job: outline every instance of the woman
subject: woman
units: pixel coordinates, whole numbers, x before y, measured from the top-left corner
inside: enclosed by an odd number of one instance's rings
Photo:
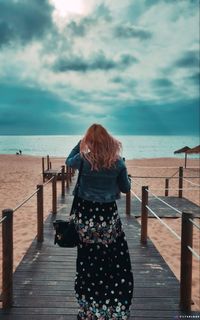
[[[82,169],[78,191],[78,199],[74,208],[75,220],[80,239],[77,258],[75,286],[76,295],[80,308],[77,319],[99,319],[103,320],[120,319],[128,319],[133,290],[133,278],[128,247],[117,210],[116,199],[120,198],[120,192],[127,193],[130,189],[130,183],[125,164],[120,155],[121,147],[121,143],[110,135],[105,128],[98,124],[93,124],[87,131],[84,137],[71,152],[66,160],[66,165],[79,170],[82,162]]]

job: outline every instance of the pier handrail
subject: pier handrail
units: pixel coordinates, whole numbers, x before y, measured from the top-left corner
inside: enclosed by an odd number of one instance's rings
[[[5,217],[0,219],[0,224],[3,223],[4,219],[5,221],[7,217],[5,216],[3,216]]]
[[[158,200],[163,203],[167,206],[174,210],[175,211],[179,214],[180,214],[181,216],[182,212],[169,204],[165,201],[160,198],[160,197],[155,195],[155,194],[148,189],[145,190]]]
[[[163,203],[169,207],[174,210],[181,215],[182,215],[182,212],[169,204],[163,200],[159,197],[154,194],[148,189],[146,189],[147,192],[152,194],[155,198]],[[192,219],[189,219],[189,220],[196,228],[200,230],[200,225],[196,224]],[[143,201],[138,197],[140,196],[137,196],[135,192],[131,189],[131,193],[141,202]],[[151,211],[153,215],[152,209],[151,210],[148,206],[149,211]],[[161,190],[159,189],[152,189],[155,190]],[[176,188],[175,190],[177,190]]]
[[[153,193],[149,190],[148,186],[142,186],[141,192],[142,194],[142,199],[131,189],[130,193],[137,198],[137,200],[141,202],[141,243],[145,245],[147,244],[147,239],[148,231],[147,233],[148,225],[148,210],[159,220],[159,222],[164,225],[181,243],[181,253],[180,276],[180,305],[182,309],[187,311],[191,311],[192,280],[192,256],[193,256],[200,261],[200,255],[192,248],[193,236],[193,226],[199,230],[200,230],[200,225],[196,224],[193,220],[193,215],[189,213],[182,212],[169,204]],[[162,220],[148,204],[148,195],[150,194],[163,203],[175,211],[181,216],[182,226],[181,237],[166,223]]]
[[[169,207],[175,211],[180,215],[182,215],[182,211],[179,210],[169,204],[165,201],[163,200],[158,196],[157,196],[148,189],[144,189],[147,190],[145,191],[151,194],[158,200],[165,204],[165,205]],[[200,230],[200,225],[196,224],[192,219],[189,219],[189,220],[196,228]],[[131,193],[141,202],[142,202],[142,199],[139,198],[139,196],[137,196],[135,192],[131,189]],[[155,214],[156,215],[149,206],[147,206],[149,211],[153,214]],[[161,190],[159,189],[152,189],[155,190]],[[161,220],[160,217],[159,220]]]
[[[133,179],[165,179],[165,184],[164,193],[166,197],[169,195],[169,191],[178,191],[178,197],[181,198],[183,197],[183,191],[192,191],[197,190],[199,189],[189,188],[183,188],[183,182],[186,181],[192,185],[197,186],[195,187],[200,187],[200,185],[192,182],[189,180],[187,179],[200,179],[200,177],[192,176],[194,177],[184,177],[184,171],[185,170],[183,167],[179,167],[179,169],[173,173],[174,174],[169,177],[163,176],[145,176],[139,177],[141,176],[136,176],[130,175],[132,182],[139,186],[139,184],[135,181]],[[169,187],[169,183],[171,179],[178,179],[178,188],[171,188]],[[178,172],[179,174],[176,178],[175,176]],[[128,166],[129,169],[132,166]],[[160,190],[155,188],[154,190]],[[161,168],[163,167],[159,167],[157,168]],[[142,186],[141,183],[140,186]],[[146,167],[149,168],[151,167]]]
[[[195,186],[196,186],[200,187],[200,184],[197,184],[192,182],[185,178],[183,178],[183,180]],[[198,177],[197,176],[197,178],[198,178]]]
[[[2,217],[0,223],[2,226],[2,270],[2,306],[4,310],[12,306],[13,294],[13,214],[37,194],[37,242],[42,242],[43,240],[43,188],[52,181],[52,213],[55,214],[57,213],[57,188],[56,184],[57,178],[58,173],[62,172],[61,180],[62,192],[63,197],[63,183],[65,186],[65,175],[63,165],[62,168],[63,169],[55,171],[52,177],[45,183],[38,185],[35,191],[24,200],[17,206],[13,209],[6,209],[2,210]],[[67,188],[69,185],[68,177],[71,182],[71,170],[70,174],[66,176],[67,184]]]

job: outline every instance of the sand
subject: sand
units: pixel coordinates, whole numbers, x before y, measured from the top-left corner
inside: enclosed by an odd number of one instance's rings
[[[0,155],[0,210],[7,208],[15,208],[35,191],[37,185],[42,183],[41,167],[41,158],[39,157],[21,155]],[[144,178],[134,178],[133,191],[140,196],[141,185],[148,185],[151,191],[158,195],[164,195],[165,178],[156,178],[157,177],[170,177],[174,175],[177,177],[177,171],[179,166],[184,166],[184,159],[174,158],[162,158],[158,159],[127,160],[128,171],[131,175]],[[32,199],[14,213],[14,269],[18,265],[36,234],[36,195]],[[179,279],[180,267],[180,242],[163,226],[155,218],[149,219],[148,230],[148,234],[151,239],[177,278]],[[192,299],[195,303],[192,308],[194,310],[200,310],[200,303],[199,272],[200,274],[199,262],[194,257],[193,264]],[[182,195],[200,206],[199,187],[191,184],[188,181],[184,181],[184,190]],[[199,161],[188,159],[188,167],[184,172],[184,176],[191,177],[199,177]],[[51,211],[51,185],[47,184],[44,189],[44,215],[46,218]],[[180,218],[174,219],[162,219],[175,230],[180,236]],[[177,179],[170,179],[170,195],[177,195],[177,190],[178,183]],[[63,158],[52,158],[52,168],[58,168],[65,163]],[[199,254],[199,232],[194,227],[194,248]],[[192,179],[188,178],[194,184],[200,185],[199,178]],[[0,246],[0,260],[2,257],[2,246]],[[0,266],[0,288],[1,286],[1,273],[2,269]],[[0,224],[0,243],[1,241],[1,233],[2,229]],[[196,223],[200,223],[199,219],[196,219]]]

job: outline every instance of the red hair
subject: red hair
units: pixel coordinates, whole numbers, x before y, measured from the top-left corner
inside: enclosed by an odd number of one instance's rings
[[[87,159],[91,165],[92,170],[98,170],[104,168],[108,169],[112,167],[116,161],[120,156],[120,152],[122,147],[121,142],[117,140],[109,134],[105,128],[99,124],[94,124],[89,127],[85,135],[81,141],[80,146],[80,151],[81,155]]]

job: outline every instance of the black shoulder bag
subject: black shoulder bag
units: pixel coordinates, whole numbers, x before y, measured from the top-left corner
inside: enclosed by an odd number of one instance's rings
[[[62,220],[57,220],[53,222],[54,230],[55,228],[55,233],[54,244],[58,244],[61,247],[67,247],[72,248],[77,246],[79,242],[79,236],[77,231],[76,230],[74,221],[72,219],[68,221]],[[79,185],[83,164],[83,160],[81,160],[80,168],[79,171],[76,185],[75,189],[74,193],[75,192],[72,205],[71,207],[70,216],[73,214],[73,209],[75,204],[77,200]]]

